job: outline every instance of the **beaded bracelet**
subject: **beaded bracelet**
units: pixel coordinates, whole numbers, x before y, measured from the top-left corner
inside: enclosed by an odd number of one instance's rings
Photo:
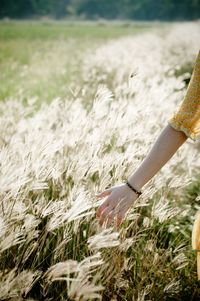
[[[142,192],[137,190],[133,187],[132,187],[128,181],[126,181],[125,184],[130,188],[139,196],[143,193]]]

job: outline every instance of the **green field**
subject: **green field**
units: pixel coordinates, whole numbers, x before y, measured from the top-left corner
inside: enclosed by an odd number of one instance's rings
[[[36,97],[39,102],[50,101],[56,97],[67,97],[69,92],[69,84],[77,80],[80,84],[81,76],[81,59],[87,49],[94,49],[106,41],[123,36],[130,35],[134,35],[151,29],[157,26],[153,23],[109,22],[70,22],[42,21],[38,22],[28,21],[10,21],[0,23],[0,83],[0,99],[4,100],[8,98],[23,98]]]

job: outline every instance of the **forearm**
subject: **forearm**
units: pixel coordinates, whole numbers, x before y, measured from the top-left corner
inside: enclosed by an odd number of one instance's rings
[[[160,169],[164,166],[177,150],[188,138],[182,131],[178,131],[173,128],[168,124],[161,132],[150,151],[137,170],[133,174],[128,177],[129,183],[133,185],[136,189],[140,190]]]

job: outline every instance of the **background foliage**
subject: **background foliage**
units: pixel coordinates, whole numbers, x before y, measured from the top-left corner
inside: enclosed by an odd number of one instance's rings
[[[1,0],[0,17],[22,18],[27,17],[34,17],[48,15],[52,17],[59,18],[70,16],[76,16],[84,18],[106,18],[110,19],[115,18],[125,18],[139,20],[153,20],[157,19],[162,20],[185,20],[183,19],[192,20],[200,18],[200,0],[122,0],[115,1],[113,0],[58,0],[48,0],[44,1],[40,0],[18,0],[14,1],[10,0]]]

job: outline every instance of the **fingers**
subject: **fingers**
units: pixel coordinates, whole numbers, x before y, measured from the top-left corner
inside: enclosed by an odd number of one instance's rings
[[[124,199],[124,198],[119,199],[117,204],[113,207],[114,204],[113,203],[111,199],[112,195],[110,197],[109,195],[112,193],[112,187],[107,189],[102,192],[101,192],[94,195],[98,198],[102,198],[108,196],[109,196],[104,202],[100,205],[96,212],[96,218],[99,218],[99,225],[100,223],[101,227],[106,220],[106,227],[109,227],[112,223],[114,220],[114,227],[118,230],[122,223],[124,214],[122,213],[124,212],[123,207],[125,207],[123,203]],[[112,206],[110,205],[113,204]],[[116,215],[116,220],[115,218]]]
[[[108,206],[109,206],[109,200],[107,197],[107,201],[106,199],[98,208],[96,212],[96,218],[98,218],[101,214],[102,211]],[[101,198],[107,196],[111,194],[112,190],[113,189],[109,188],[98,194],[96,194],[97,198]]]
[[[98,208],[96,212],[96,218],[98,218],[102,213],[105,209],[105,208],[109,206],[109,200],[108,199],[104,201]]]
[[[104,222],[106,223],[106,227],[110,227],[113,222],[114,222],[114,225],[113,225],[116,230],[120,230],[119,229],[123,221],[124,215],[124,213],[120,211],[121,212],[117,212],[116,209],[117,208],[112,208],[108,206],[102,213],[101,215],[100,222],[99,222],[101,226]]]
[[[110,189],[107,189],[102,192],[96,194],[94,195],[98,198],[101,198],[107,196],[112,192],[112,188],[108,188]]]
[[[106,207],[101,214],[100,221],[99,219],[99,223],[102,227],[102,225],[107,217],[111,211],[112,209],[110,207]]]
[[[107,221],[106,226],[109,227],[112,223],[114,219],[115,214],[114,211],[115,210],[111,210],[109,214],[107,216]]]

